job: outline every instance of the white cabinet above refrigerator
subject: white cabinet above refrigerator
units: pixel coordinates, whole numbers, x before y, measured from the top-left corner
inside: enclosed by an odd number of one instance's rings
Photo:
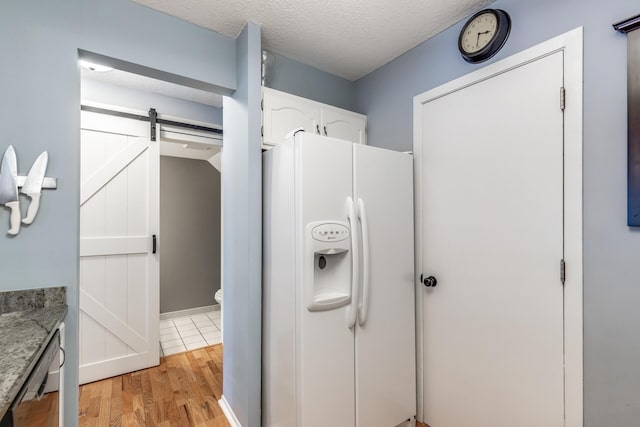
[[[306,132],[341,139],[360,144],[366,144],[366,133],[367,119],[364,115],[311,100],[268,88],[263,87],[263,99],[262,103],[263,117],[263,143],[266,149],[284,142],[288,133],[297,128],[303,128]]]

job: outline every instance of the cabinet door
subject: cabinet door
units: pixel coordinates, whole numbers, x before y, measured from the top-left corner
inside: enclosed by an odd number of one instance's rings
[[[365,132],[366,126],[366,116],[350,112],[343,110],[324,107],[322,110],[322,133],[326,136],[342,139],[361,144],[366,144],[366,136]]]
[[[320,106],[312,101],[301,100],[297,97],[264,91],[263,134],[263,140],[264,144],[275,145],[284,141],[287,134],[293,130],[302,127],[307,132],[318,133],[320,121]]]

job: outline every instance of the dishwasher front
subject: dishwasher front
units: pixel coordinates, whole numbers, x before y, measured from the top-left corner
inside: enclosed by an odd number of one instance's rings
[[[48,382],[53,378],[58,379],[58,377],[49,375],[50,367],[57,369],[60,365],[60,332],[56,331],[31,373],[22,389],[18,394],[11,408],[11,427],[59,427],[59,401],[58,392],[46,392],[46,389],[58,390],[59,385],[52,387]]]

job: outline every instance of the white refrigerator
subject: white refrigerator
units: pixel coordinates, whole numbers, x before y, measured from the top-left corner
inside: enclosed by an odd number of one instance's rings
[[[264,153],[263,230],[263,426],[294,427],[389,427],[412,424],[416,411],[416,393],[413,192],[413,161],[411,155],[357,144],[300,131],[291,139]]]

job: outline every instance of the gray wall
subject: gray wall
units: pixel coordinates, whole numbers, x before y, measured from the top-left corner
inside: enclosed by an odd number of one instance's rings
[[[599,1],[591,0],[545,0],[541,1],[499,0],[491,6],[506,9],[513,19],[512,33],[504,49],[492,61],[498,60],[579,26],[584,26],[584,255],[585,427],[636,427],[640,418],[640,341],[638,337],[640,290],[640,231],[626,227],[626,41],[624,35],[614,32],[610,24],[639,13],[638,1],[622,0]],[[412,150],[412,96],[480,68],[464,62],[457,51],[457,37],[463,23],[459,23],[357,82],[357,106],[369,119],[369,144],[401,150]]]
[[[224,371],[223,393],[243,427],[260,426],[261,380],[261,333],[262,219],[262,191],[261,114],[260,106],[261,94],[261,53],[260,26],[249,22],[237,38],[237,90],[232,96],[224,98],[223,109],[224,147],[222,157],[223,183],[223,222],[224,234],[223,279]]]
[[[220,203],[220,173],[208,161],[161,156],[160,161],[160,233],[159,237],[160,269],[160,312],[162,313],[205,306],[214,304],[214,294],[220,287],[221,276]]]
[[[12,143],[16,147],[19,171],[24,173],[41,151],[48,150],[50,159],[48,175],[58,177],[59,188],[43,195],[41,209],[34,224],[24,228],[18,236],[10,239],[6,234],[8,215],[6,209],[0,209],[0,290],[17,289],[64,285],[68,287],[67,346],[66,394],[65,411],[68,416],[65,426],[77,424],[78,402],[78,274],[79,202],[79,129],[80,77],[77,62],[79,48],[107,55],[121,60],[144,65],[143,70],[148,76],[200,87],[236,89],[236,40],[140,6],[127,0],[67,0],[63,1],[31,0],[0,0],[0,57],[4,58],[0,72],[0,126],[3,130],[0,140],[0,152]],[[244,352],[244,348],[236,347],[237,351]],[[238,161],[244,160],[242,152]]]
[[[149,108],[155,108],[160,115],[165,115],[215,124],[222,124],[222,109],[212,106],[166,96],[160,94],[127,88],[84,78],[81,81],[81,94],[82,100],[92,101],[144,111],[148,111]]]
[[[270,57],[267,69],[267,78],[265,86],[292,94],[349,110],[356,111],[355,92],[355,83],[337,76],[274,53],[269,53]]]

